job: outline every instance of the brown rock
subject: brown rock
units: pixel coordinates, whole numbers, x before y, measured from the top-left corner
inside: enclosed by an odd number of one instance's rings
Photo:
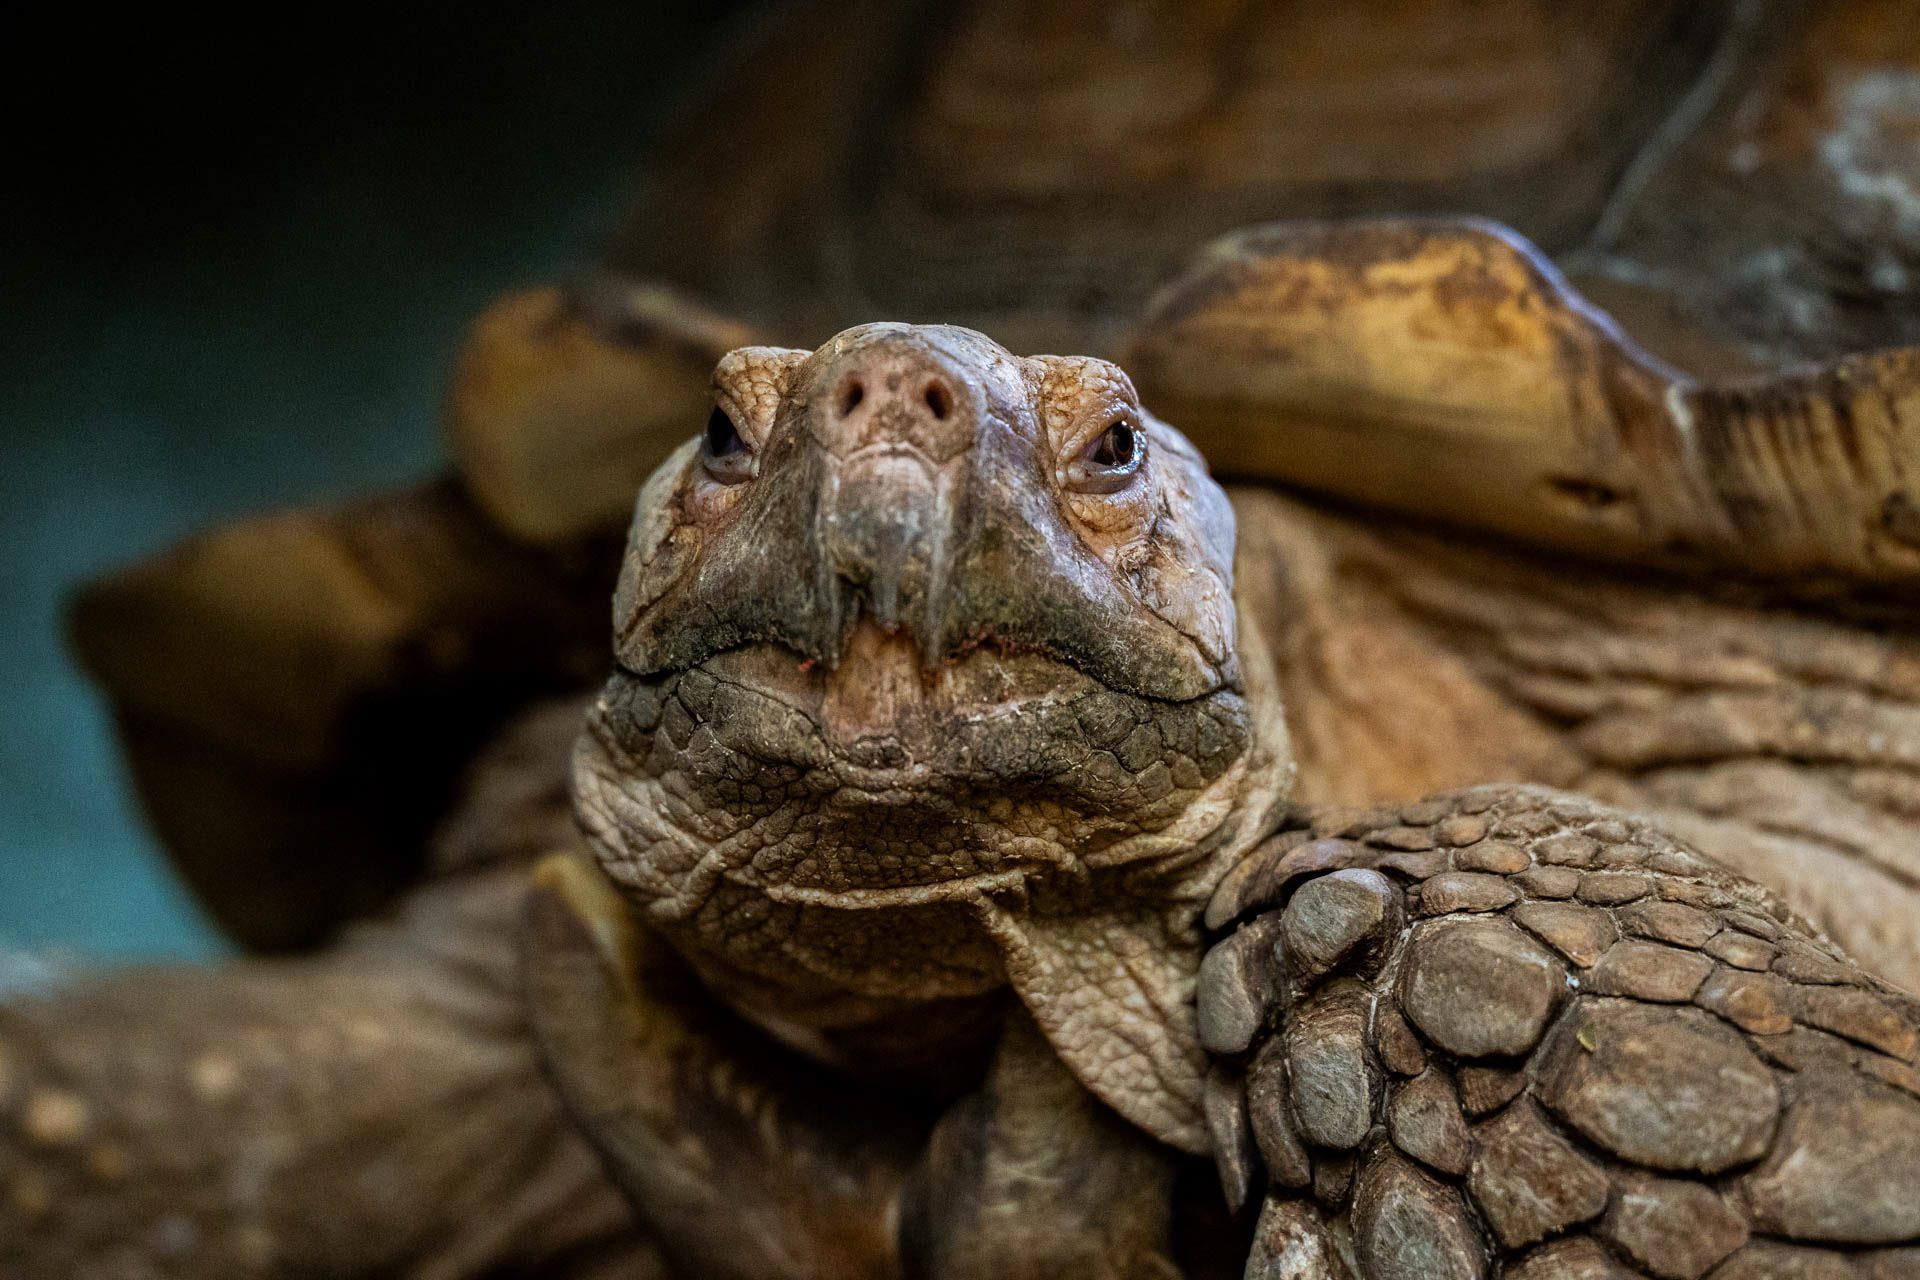
[[[1911,1061],[1920,1045],[1920,1033],[1911,1014],[1871,991],[1849,986],[1796,987],[1790,997],[1798,1020],[1906,1061]]]
[[[1389,1132],[1393,1142],[1406,1154],[1442,1172],[1456,1176],[1466,1173],[1471,1146],[1467,1125],[1455,1093],[1443,1070],[1437,1067],[1393,1088],[1388,1111]]]
[[[1441,872],[1426,880],[1420,887],[1420,913],[1429,916],[1451,914],[1457,912],[1487,912],[1501,909],[1517,900],[1518,892],[1501,877],[1482,872]]]
[[[1792,1021],[1782,1004],[1785,985],[1769,975],[1722,967],[1717,969],[1694,995],[1694,1002],[1753,1034],[1764,1036],[1781,1034],[1791,1029]]]
[[[1313,1144],[1344,1150],[1358,1145],[1371,1127],[1373,1098],[1378,1076],[1366,1051],[1366,1026],[1370,998],[1364,986],[1351,979],[1340,979],[1319,992],[1294,1012],[1286,1032],[1287,1064],[1294,1115],[1302,1135]]]
[[[1512,916],[1517,922],[1546,941],[1575,965],[1585,968],[1592,967],[1616,940],[1617,932],[1612,919],[1602,910],[1561,902],[1528,902],[1514,909]]]
[[[1699,949],[1719,931],[1719,925],[1703,910],[1677,902],[1654,900],[1641,900],[1625,907],[1618,914],[1618,923],[1625,933],[1685,948]]]
[[[1750,1232],[1746,1220],[1711,1187],[1697,1182],[1633,1175],[1623,1179],[1613,1205],[1602,1226],[1603,1233],[1654,1274],[1672,1280],[1696,1280],[1745,1243]]]
[[[1196,986],[1197,1020],[1201,1043],[1211,1052],[1222,1054],[1244,1053],[1263,1024],[1277,994],[1278,976],[1274,945],[1282,930],[1281,913],[1268,913],[1245,924],[1209,950],[1201,963]]]
[[[1256,1152],[1247,1112],[1245,1082],[1238,1070],[1217,1061],[1210,1070],[1202,1091],[1203,1112],[1223,1193],[1231,1210],[1236,1213],[1247,1202],[1256,1170]]]
[[[1724,963],[1743,970],[1764,971],[1770,967],[1777,953],[1772,945],[1741,931],[1729,929],[1719,933],[1704,946],[1703,951]]]
[[[1651,1007],[1625,1001],[1585,998],[1556,1025],[1538,1064],[1535,1088],[1542,1101],[1592,1141],[1622,1157],[1654,1168],[1716,1172],[1766,1153],[1781,1102],[1772,1071],[1756,1057],[1740,1034],[1702,1010],[1685,1007]]]
[[[1612,871],[1596,871],[1582,875],[1577,894],[1580,900],[1596,905],[1615,906],[1638,900],[1651,891],[1652,881],[1644,875],[1632,872]]]
[[[1264,1044],[1249,1069],[1246,1088],[1246,1106],[1253,1139],[1274,1185],[1296,1189],[1308,1186],[1312,1175],[1310,1160],[1294,1126],[1288,1092],[1284,1042],[1277,1037]]]
[[[1363,1273],[1371,1280],[1479,1280],[1486,1274],[1486,1258],[1459,1193],[1419,1170],[1417,1166],[1388,1151],[1370,1160],[1358,1179],[1352,1213],[1354,1247]]]
[[[1503,1280],[1633,1280],[1636,1274],[1620,1264],[1601,1246],[1588,1238],[1574,1238],[1554,1242],[1531,1251],[1502,1269]]]
[[[1531,864],[1531,857],[1518,846],[1503,841],[1485,841],[1470,847],[1458,849],[1453,856],[1454,867],[1463,871],[1478,871],[1506,875],[1528,870]]]
[[[1536,1044],[1565,984],[1564,969],[1539,942],[1504,920],[1443,921],[1421,927],[1413,938],[1402,973],[1400,995],[1405,1014],[1429,1040],[1460,1056],[1519,1055]]]
[[[1611,948],[1593,969],[1584,984],[1593,994],[1623,996],[1649,1001],[1675,1003],[1690,1000],[1714,968],[1713,961],[1698,952],[1635,939],[1622,941]]]
[[[1759,1230],[1802,1240],[1854,1244],[1889,1244],[1920,1236],[1920,1100],[1877,1084],[1829,1079],[1810,1084],[1810,1091],[1791,1106],[1767,1160],[1744,1179],[1745,1192]]]
[[[1580,873],[1572,868],[1536,865],[1516,876],[1514,882],[1530,897],[1545,899],[1564,899],[1573,896],[1579,884]]]
[[[1303,986],[1312,984],[1364,946],[1397,933],[1401,918],[1397,890],[1383,875],[1368,869],[1340,870],[1305,882],[1294,894],[1281,917],[1279,928],[1281,955],[1288,972]]]
[[[1534,1243],[1569,1226],[1599,1216],[1608,1206],[1608,1180],[1602,1168],[1575,1148],[1544,1117],[1531,1102],[1522,1099],[1491,1120],[1474,1127],[1474,1152],[1467,1184],[1473,1200],[1503,1245],[1510,1249]]]

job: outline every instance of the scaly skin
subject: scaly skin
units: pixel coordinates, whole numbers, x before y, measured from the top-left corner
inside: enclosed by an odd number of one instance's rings
[[[1920,1004],[1863,974],[1775,898],[1639,819],[1545,788],[1481,787],[1396,809],[1327,811],[1277,836],[1222,881],[1207,921],[1229,931],[1208,955],[1200,986],[1203,1036],[1222,1059],[1209,1083],[1209,1112],[1228,1195],[1246,1199],[1264,1168],[1266,1189],[1249,1277],[1293,1277],[1303,1257],[1337,1277],[1601,1277],[1904,1277],[1920,1270]]]

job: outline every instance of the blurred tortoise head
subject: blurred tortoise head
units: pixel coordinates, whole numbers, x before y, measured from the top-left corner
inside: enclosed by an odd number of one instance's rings
[[[1196,1069],[1171,1093],[1149,1065],[1115,1070],[1114,1037],[1147,1035],[1157,1056],[1198,1056],[1176,976],[1151,996],[1164,1017],[1070,1014],[1075,990],[1124,978],[1137,952],[1112,934],[1151,935],[1150,970],[1191,962],[1196,897],[1261,834],[1286,795],[1290,766],[1277,690],[1258,635],[1235,635],[1232,510],[1190,444],[1144,411],[1125,373],[1101,359],[1015,356],[973,330],[877,323],[845,331],[814,352],[745,347],[719,361],[707,430],[663,465],[641,494],[614,607],[616,664],[575,756],[574,796],[602,865],[632,903],[732,1002],[787,1039],[836,1057],[822,1038],[872,1025],[910,1006],[980,997],[1012,981],[1069,1062],[1111,1103],[1163,1137],[1197,1145]]]

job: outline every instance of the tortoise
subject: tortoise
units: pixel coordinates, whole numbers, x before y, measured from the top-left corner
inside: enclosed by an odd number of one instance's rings
[[[1497,677],[1537,661],[1548,697],[1638,679],[1626,724],[1668,716],[1700,674],[1777,789],[1876,767],[1812,754],[1805,733],[1872,736],[1916,678],[1910,631],[1754,596],[1776,562],[1897,582],[1899,570],[1776,527],[1736,591],[1683,575],[1664,582],[1249,490],[1227,497],[1183,435],[1147,410],[1121,367],[1092,357],[1016,357],[972,329],[883,323],[848,329],[814,351],[750,345],[718,360],[707,422],[641,488],[613,602],[614,666],[566,763],[578,705],[547,707],[521,722],[478,769],[435,880],[319,957],[110,976],[0,1008],[6,1245],[24,1274],[424,1274],[1340,1276],[1910,1274],[1920,1254],[1920,1003],[1869,973],[1782,898],[1635,812],[1522,778],[1375,808],[1290,804],[1294,783],[1382,752],[1526,755]],[[1155,306],[1136,346],[1149,365],[1291,293],[1299,227],[1241,235]],[[1389,591],[1431,610],[1471,609],[1492,658],[1409,646],[1407,619],[1378,615]],[[1389,244],[1419,252],[1546,269],[1487,228],[1395,228]],[[1643,786],[1727,848],[1742,838],[1683,788]],[[1840,681],[1849,700],[1794,729],[1806,699]],[[545,786],[567,770],[583,843]],[[1903,900],[1857,906],[1894,926],[1912,916]],[[1770,386],[1809,405],[1832,379]],[[1690,555],[1731,554],[1697,527]],[[1669,527],[1703,512],[1648,506]],[[1328,640],[1366,649],[1342,669]],[[1777,419],[1736,424],[1760,441]],[[1671,461],[1643,451],[1643,480]]]
[[[1613,0],[1576,9],[1515,0],[1297,6],[1126,4],[805,0],[756,10],[719,40],[724,57],[695,83],[679,125],[655,157],[603,270],[562,290],[526,290],[486,314],[452,382],[451,478],[361,502],[239,523],[88,590],[74,614],[80,657],[111,694],[135,787],[169,854],[220,926],[252,950],[308,949],[407,889],[477,747],[529,700],[583,690],[605,662],[597,603],[610,590],[630,496],[703,407],[711,365],[726,349],[761,340],[806,347],[874,316],[966,323],[1018,349],[1121,357],[1161,412],[1195,435],[1222,476],[1295,485],[1535,538],[1648,525],[1612,435],[1581,436],[1618,371],[1635,398],[1919,342],[1910,111],[1915,59],[1901,2]],[[1129,349],[1140,311],[1209,238],[1257,222],[1462,211],[1494,218],[1530,239],[1662,369],[1622,356],[1583,322],[1516,331],[1516,342],[1567,343],[1601,382],[1499,337],[1512,310],[1460,311],[1345,310],[1283,393],[1220,399],[1170,382],[1207,365]],[[1487,497],[1485,470],[1425,471],[1461,416],[1490,413],[1519,436],[1563,435],[1559,457],[1512,472],[1549,490]],[[1857,488],[1837,478],[1827,542],[1860,533],[1876,560],[1911,558],[1920,530],[1910,483],[1877,472]],[[1843,841],[1808,840],[1799,805],[1778,800],[1767,826],[1858,901],[1871,895]],[[1398,321],[1451,324],[1454,357],[1425,384],[1353,343],[1425,361],[1425,345],[1391,329]],[[1507,254],[1507,266],[1459,273],[1463,287],[1500,274],[1516,308],[1588,309]],[[1351,774],[1340,799],[1375,799],[1512,774]],[[1337,279],[1352,279],[1382,240],[1336,227],[1300,247],[1301,267],[1353,245]],[[1455,279],[1438,256],[1415,259],[1416,291]],[[1300,449],[1295,431],[1337,418],[1354,429]],[[1827,473],[1835,458],[1795,454],[1759,467]],[[1608,544],[1634,564],[1656,547],[1641,538]],[[1392,451],[1413,424],[1435,449]],[[1718,516],[1721,549],[1747,540]],[[1845,936],[1845,911],[1818,917]]]
[[[1910,1004],[1849,966],[1825,937],[1908,990],[1920,984],[1912,937],[1914,460],[1911,355],[1859,349],[1912,338],[1887,71],[1897,30],[1866,7],[1811,7],[1780,34],[1742,8],[1642,4],[1536,42],[1635,68],[1562,113],[1525,163],[1485,139],[1408,184],[1405,152],[1232,194],[1193,171],[1113,163],[1167,123],[1091,110],[1125,124],[1077,171],[966,205],[967,182],[851,191],[833,182],[915,173],[892,139],[848,129],[862,95],[798,117],[762,66],[689,130],[700,165],[780,126],[754,165],[778,200],[672,167],[615,251],[616,270],[677,276],[752,323],[620,277],[510,297],[478,324],[449,400],[456,482],[222,532],[91,591],[75,618],[82,654],[109,685],[155,823],[221,921],[255,946],[308,945],[408,894],[318,959],[242,966],[215,984],[173,973],[114,979],[6,1014],[7,1230],[41,1270],[422,1273],[668,1268],[758,1274],[1152,1267],[1174,1236],[1185,1267],[1417,1274],[1478,1265],[1542,1274],[1899,1271]],[[1167,1118],[1085,1086],[1047,1035],[987,995],[869,1038],[812,1035],[762,1008],[745,1024],[581,862],[547,863],[531,899],[525,1003],[512,944],[532,856],[575,845],[559,766],[604,663],[604,594],[632,490],[709,409],[708,372],[727,350],[773,335],[810,345],[875,312],[964,319],[1022,346],[1120,353],[1158,419],[1178,425],[1237,487],[1239,606],[1274,657],[1297,775],[1237,872],[1198,867],[1173,900],[1213,938]],[[1579,1110],[1607,1082],[1654,1108],[1661,1049],[1724,1065],[1729,1025],[1774,1075],[1779,1152],[1809,1152],[1823,1206],[1758,1153],[1682,1164]],[[1468,967],[1516,998],[1571,973],[1590,1016],[1491,1058],[1413,1015],[1352,1030],[1356,996],[1407,1006],[1409,974],[1442,924],[1469,929]],[[1005,60],[1036,33],[983,4],[933,23],[806,5],[763,46],[776,59],[895,46]],[[1469,204],[1530,230],[1631,327],[1631,340],[1517,237],[1470,219],[1271,224],[1218,242],[1137,317],[1133,307],[1199,236],[1264,215]],[[1274,15],[1192,28],[1211,49],[1284,47],[1303,30]],[[1199,943],[1109,938],[1089,953],[1168,962],[1184,991]],[[1788,908],[1698,862],[1662,830],[1781,892]],[[878,59],[841,81],[877,94],[914,79]],[[1271,123],[1224,127],[1206,94],[1185,129],[1247,137]],[[965,143],[934,108],[921,107],[916,142]],[[1206,1145],[1226,1196],[1168,1154]],[[1626,812],[1532,791],[1475,789],[1488,782],[1570,787]],[[1330,1082],[1307,1132],[1293,1077]],[[661,1176],[696,1149],[719,1184]],[[1496,117],[1541,117],[1524,76]],[[1512,1191],[1561,1181],[1565,1199],[1517,1207]],[[1034,21],[1071,43],[1082,36],[1063,5]],[[1090,100],[1070,86],[1054,99],[1070,132]],[[1120,82],[1076,43],[1090,93]],[[1169,466],[1179,437],[1156,420],[1147,449]],[[1516,1176],[1475,1158],[1508,1148],[1534,1162]],[[655,1232],[639,1240],[603,1162]],[[1360,39],[1370,24],[1322,21],[1319,40]],[[1783,195],[1802,213],[1785,236],[1765,213]],[[862,138],[896,163],[843,165]],[[1101,1209],[1042,1192],[1074,1179]],[[1035,1208],[1024,1233],[1006,1227],[1010,1199]],[[922,271],[958,226],[964,252]],[[1768,1090],[1736,1054],[1745,1100]],[[234,1158],[241,1132],[282,1135]],[[1327,968],[1290,958],[1322,938]],[[1091,180],[1144,171],[1126,192]]]

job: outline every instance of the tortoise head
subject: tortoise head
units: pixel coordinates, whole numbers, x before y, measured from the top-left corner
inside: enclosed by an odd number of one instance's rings
[[[1167,967],[1169,989],[1147,993],[1161,1021],[1187,1020],[1194,906],[1227,861],[1259,835],[1290,770],[1272,677],[1253,637],[1237,634],[1232,593],[1233,512],[1190,444],[1144,412],[1125,373],[1099,359],[1015,356],[968,329],[879,324],[845,331],[815,352],[746,347],[721,359],[707,429],[652,476],[640,496],[614,609],[616,665],[575,756],[575,800],[604,869],[650,924],[668,937],[726,998],[790,1039],[829,1054],[831,1036],[924,1003],[975,998],[1011,982],[1070,1060],[1104,1048],[1061,1043],[1077,990],[1107,982],[1106,966]]]

